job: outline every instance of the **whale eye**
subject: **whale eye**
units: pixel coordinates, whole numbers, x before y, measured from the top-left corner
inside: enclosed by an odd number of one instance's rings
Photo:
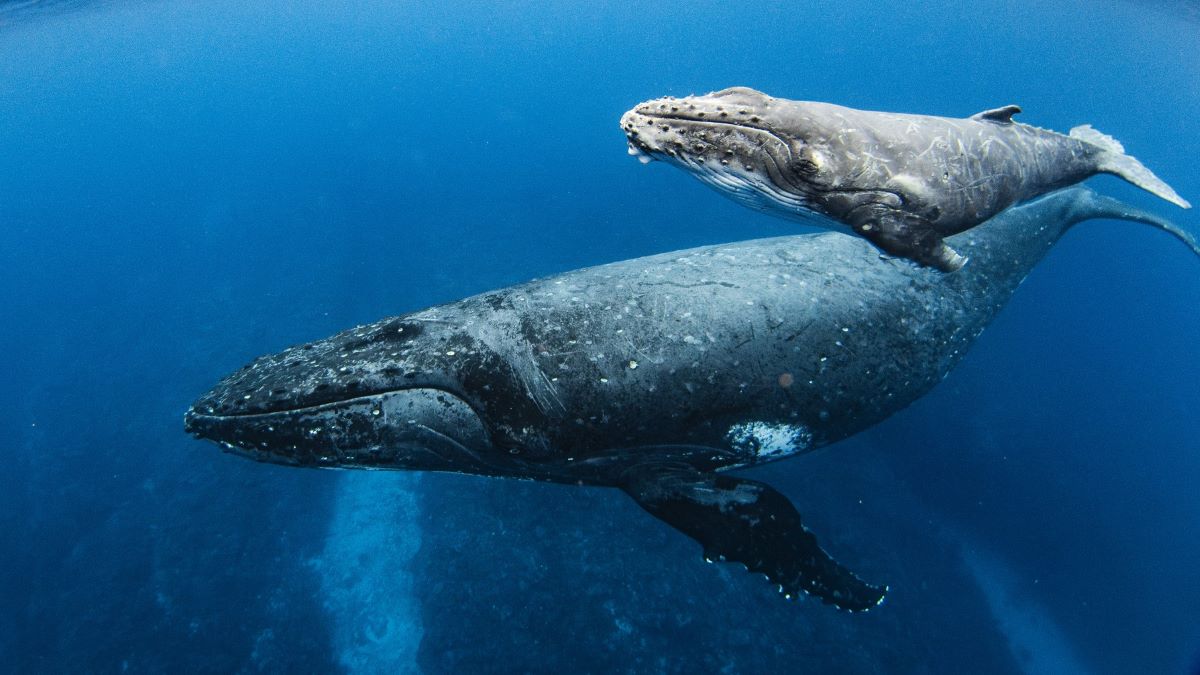
[[[818,167],[815,162],[805,158],[790,160],[787,165],[789,170],[795,174],[803,176],[811,176],[817,173]]]
[[[394,319],[385,323],[369,333],[343,344],[341,348],[346,351],[350,351],[381,343],[396,344],[410,340],[423,332],[423,325],[416,322],[409,322],[398,319]]]

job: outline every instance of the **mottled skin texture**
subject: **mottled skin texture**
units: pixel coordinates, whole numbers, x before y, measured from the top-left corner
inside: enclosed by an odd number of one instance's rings
[[[1017,106],[1008,106],[963,119],[858,110],[832,104],[778,99],[748,88],[737,87],[702,96],[657,99],[638,105],[620,120],[634,155],[666,160],[680,166],[728,196],[756,209],[791,218],[823,216],[862,236],[886,252],[949,272],[962,266],[967,258],[944,243],[942,238],[968,230],[1012,205],[1078,182],[1100,172],[1115,172],[1182,205],[1188,204],[1135,161],[1119,151],[1119,144],[1086,127],[1066,135],[1011,121]]]
[[[864,610],[883,596],[825,558],[784,497],[761,484],[713,472],[777,459],[841,440],[906,407],[945,377],[1031,269],[1070,226],[1089,217],[1120,217],[1169,226],[1083,189],[1072,189],[1004,213],[954,242],[974,259],[971,267],[951,276],[878,254],[863,240],[831,233],[744,242],[671,253],[561,274],[361,327],[259,359],[228,378],[196,402],[185,420],[189,431],[254,459],[305,466],[423,469],[622,487],[651,512],[701,541],[713,557],[728,556],[768,575],[790,594],[805,589],[838,606]],[[743,511],[747,530],[766,516],[779,522],[768,550],[747,550],[750,537],[727,520]],[[787,431],[776,435],[735,433],[748,425]],[[782,561],[770,557],[794,542],[801,549]],[[853,586],[856,600],[847,603],[840,590]]]

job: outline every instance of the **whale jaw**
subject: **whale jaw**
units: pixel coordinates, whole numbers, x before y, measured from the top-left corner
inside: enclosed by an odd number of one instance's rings
[[[341,400],[313,406],[246,415],[221,415],[193,406],[185,415],[185,430],[197,438],[215,442],[225,451],[258,461],[296,466],[486,472],[486,462],[481,458],[490,447],[482,421],[464,401],[444,391],[426,388],[414,388]]]
[[[850,229],[813,208],[810,198],[814,188],[803,179],[794,143],[777,133],[760,118],[743,109],[736,119],[720,119],[725,110],[718,104],[691,103],[719,97],[719,92],[701,97],[655,99],[638,105],[623,115],[620,124],[627,137],[628,154],[644,165],[656,160],[675,165],[724,196],[746,207],[775,216],[848,233]]]

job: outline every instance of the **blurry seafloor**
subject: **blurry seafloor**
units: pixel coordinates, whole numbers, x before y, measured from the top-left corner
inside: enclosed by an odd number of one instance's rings
[[[753,471],[788,493],[827,547],[867,578],[888,581],[893,591],[882,610],[858,617],[780,600],[770,586],[731,567],[703,564],[698,548],[615,492],[436,475],[309,472],[242,462],[182,434],[181,413],[196,395],[251,357],[353,325],[546,273],[705,243],[788,233],[795,226],[742,210],[673,170],[630,162],[615,120],[641,99],[747,84],[781,96],[834,101],[857,107],[958,115],[1017,101],[1027,122],[1061,130],[1086,121],[1115,136],[1187,198],[1199,199],[1200,48],[1195,5],[1097,2],[960,4],[948,2],[688,3],[240,3],[209,2],[0,3],[0,448],[6,459],[0,478],[0,663],[11,672],[319,671],[870,672],[1186,672],[1200,647],[1199,357],[1200,266],[1166,236],[1124,223],[1087,223],[1062,241],[951,378],[915,406],[863,435],[821,453]],[[1092,185],[1195,227],[1196,219],[1108,177]]]

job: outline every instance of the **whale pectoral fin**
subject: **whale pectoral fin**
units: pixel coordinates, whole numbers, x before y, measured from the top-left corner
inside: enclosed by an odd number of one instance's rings
[[[1012,116],[1023,111],[1016,105],[1008,105],[1002,107],[983,111],[972,115],[970,119],[980,121],[988,121],[1000,124],[1013,124]]]
[[[968,259],[949,246],[931,224],[925,221],[882,215],[873,220],[861,220],[851,223],[852,229],[887,254],[909,259],[923,266],[931,267],[944,272],[953,272],[962,268]]]
[[[962,255],[943,241],[940,241],[933,249],[932,255],[927,262],[919,260],[917,261],[944,272],[953,272],[962,268],[967,263],[968,258]]]
[[[693,469],[655,466],[639,469],[628,477],[622,488],[648,512],[697,541],[703,546],[705,559],[742,562],[749,571],[765,574],[790,599],[803,591],[839,608],[854,611],[865,611],[881,603],[887,589],[869,585],[836,562],[818,545],[816,537],[803,526],[800,515],[786,497],[765,484],[732,476],[702,473]]]

